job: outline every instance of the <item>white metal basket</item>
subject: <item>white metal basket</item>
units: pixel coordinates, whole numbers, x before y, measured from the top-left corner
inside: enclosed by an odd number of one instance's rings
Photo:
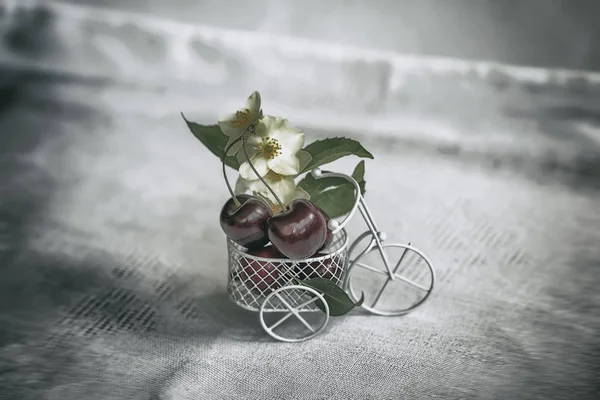
[[[319,277],[328,279],[342,287],[347,274],[348,264],[348,237],[345,230],[341,230],[334,235],[330,244],[320,251],[325,255],[299,261],[258,257],[247,254],[245,248],[228,239],[227,244],[229,261],[228,292],[232,300],[239,306],[251,311],[275,312],[288,311],[288,307],[276,296],[268,297],[275,291],[283,287],[294,285],[293,278],[306,279]],[[301,290],[290,291],[283,294],[288,304],[296,307],[306,301],[306,294]],[[320,311],[316,304],[312,303],[302,307],[300,311]]]

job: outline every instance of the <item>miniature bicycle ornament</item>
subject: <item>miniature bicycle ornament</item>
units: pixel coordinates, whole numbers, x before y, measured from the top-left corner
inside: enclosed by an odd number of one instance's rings
[[[262,328],[272,337],[280,341],[295,342],[310,339],[324,330],[331,316],[342,316],[359,306],[373,314],[389,316],[405,314],[424,303],[433,290],[435,275],[429,258],[410,244],[386,244],[386,235],[378,227],[362,195],[364,188],[365,162],[361,159],[351,175],[321,171],[320,167],[343,157],[375,158],[357,140],[341,137],[320,139],[305,145],[305,132],[292,126],[286,118],[263,114],[260,94],[255,90],[247,99],[245,106],[225,116],[214,125],[204,125],[189,121],[181,114],[189,130],[204,146],[221,160],[223,177],[230,195],[219,213],[220,226],[227,237],[228,261],[228,294],[239,307],[258,313]],[[350,245],[345,227],[359,210],[368,229]],[[238,170],[238,176],[234,191],[227,177],[226,167]],[[393,252],[402,251],[397,257]]]
[[[301,260],[266,258],[248,255],[243,247],[228,239],[229,271],[228,278],[228,292],[232,300],[240,307],[259,313],[260,322],[265,332],[275,339],[286,342],[295,342],[310,339],[323,331],[329,320],[329,307],[324,295],[310,287],[295,284],[294,277],[317,277],[326,278],[348,291],[352,299],[357,303],[360,284],[366,282],[354,277],[356,270],[362,269],[376,276],[382,276],[386,279],[373,297],[367,296],[361,307],[371,313],[384,316],[394,316],[406,314],[425,302],[429,297],[434,287],[435,277],[433,266],[425,254],[410,244],[386,243],[387,235],[377,227],[355,179],[345,174],[324,172],[317,167],[310,172],[314,178],[335,177],[345,179],[352,183],[355,189],[354,205],[342,222],[333,219],[327,224],[333,235],[333,240],[320,256]],[[414,287],[422,294],[407,307],[400,307],[387,310],[378,306],[382,296],[397,281]],[[426,286],[402,275],[400,271],[409,271],[405,265],[410,251],[413,262],[420,259],[426,266],[426,271],[419,271],[421,276],[427,272],[430,280]],[[348,247],[348,237],[344,228],[358,209],[369,229],[362,234]],[[380,269],[368,264],[363,260],[376,250],[383,265]],[[393,248],[402,249],[402,253],[395,263],[391,262],[386,251]],[[275,331],[286,323],[295,321],[295,328],[279,332]],[[272,323],[270,315],[285,314]],[[358,252],[359,243],[368,243],[362,251]]]

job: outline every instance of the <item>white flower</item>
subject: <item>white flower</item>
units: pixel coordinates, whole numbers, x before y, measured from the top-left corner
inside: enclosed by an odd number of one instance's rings
[[[304,144],[304,132],[290,126],[288,120],[280,117],[265,116],[256,127],[256,133],[248,138],[246,148],[249,158],[260,176],[265,176],[270,170],[280,175],[292,176],[297,175],[300,171],[300,161],[297,154],[302,148]],[[247,180],[254,180],[258,178],[246,160],[240,165],[239,172],[242,177]]]
[[[293,177],[289,176],[282,176],[270,170],[263,178],[277,195],[284,205],[286,205],[293,200],[299,198],[309,199],[310,197],[308,193],[302,189],[296,186]],[[268,199],[273,207],[276,211],[280,208],[276,199],[263,183],[259,180],[246,180],[239,176],[235,190],[236,194],[251,194]]]
[[[221,130],[229,139],[226,148],[237,139],[243,135],[246,130],[252,131],[262,117],[261,102],[260,94],[255,90],[249,97],[245,108],[239,109],[236,113],[225,116],[218,121],[218,124]],[[230,150],[228,154],[235,154],[241,147],[243,141],[238,141]]]

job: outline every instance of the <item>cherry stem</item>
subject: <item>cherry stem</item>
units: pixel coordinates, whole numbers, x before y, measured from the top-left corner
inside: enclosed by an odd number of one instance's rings
[[[224,179],[228,189],[233,199],[236,206],[239,207],[242,205],[236,196],[229,182],[227,177],[225,160],[227,156],[227,154],[233,145],[242,140],[242,136],[230,144],[225,150],[224,154],[222,158],[222,167]]]
[[[274,197],[279,204],[281,208],[282,211],[286,210],[286,207],[285,207],[280,199],[274,191],[266,182],[261,176],[255,168],[253,164],[250,159],[250,158],[246,149],[246,139],[244,136],[242,147],[244,154],[249,165],[255,174],[258,178],[267,188]]]

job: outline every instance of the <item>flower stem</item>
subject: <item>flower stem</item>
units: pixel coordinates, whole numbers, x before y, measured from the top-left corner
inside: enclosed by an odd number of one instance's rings
[[[242,140],[242,136],[233,142],[226,148],[222,158],[222,167],[224,179],[228,189],[233,199],[236,206],[239,207],[242,205],[236,196],[228,180],[226,172],[226,167],[225,160],[227,156],[227,154],[232,146],[241,140]]]
[[[253,164],[250,159],[250,158],[246,149],[246,139],[244,136],[242,147],[244,154],[249,165],[255,174],[258,178],[267,188],[274,197],[279,204],[281,208],[282,211],[286,210],[286,208],[283,204],[283,203],[274,191],[266,182],[261,176],[255,168]]]

